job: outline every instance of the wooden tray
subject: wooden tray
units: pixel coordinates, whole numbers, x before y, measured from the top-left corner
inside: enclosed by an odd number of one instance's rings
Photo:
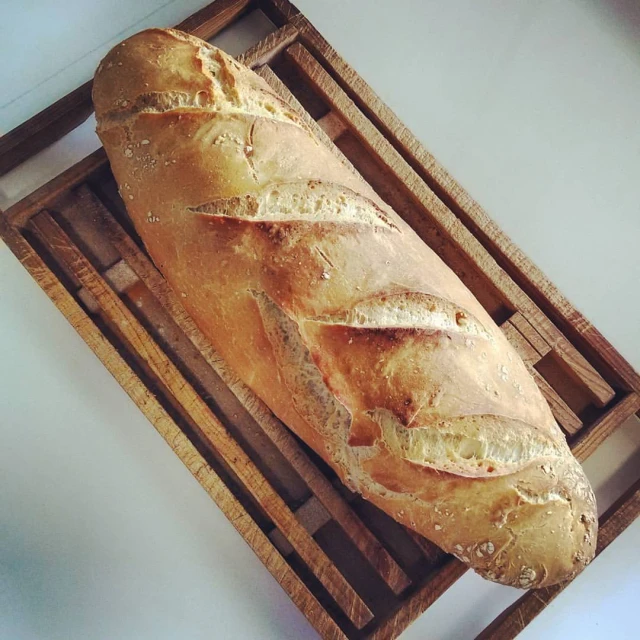
[[[333,472],[281,424],[252,392],[239,382],[183,310],[178,299],[149,260],[129,222],[102,149],[97,151],[0,215],[0,235],[202,485],[323,638],[395,638],[466,571],[464,565],[419,536],[407,530],[340,484]],[[217,0],[178,26],[208,40],[249,10],[261,9],[278,28],[240,57],[299,110],[313,131],[350,167],[361,174],[469,286],[528,364],[578,459],[585,460],[626,418],[640,411],[640,378],[593,326],[577,312],[510,241],[292,5],[284,0]],[[89,82],[0,139],[0,173],[4,173],[81,123],[91,111]],[[526,593],[481,634],[485,638],[512,638],[567,585]],[[601,519],[599,553],[640,513],[640,485],[638,481]]]

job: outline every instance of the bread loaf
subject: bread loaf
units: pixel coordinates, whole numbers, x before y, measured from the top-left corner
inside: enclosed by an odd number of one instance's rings
[[[546,586],[572,577],[593,558],[597,526],[595,502],[590,486],[531,376],[498,327],[457,277],[384,202],[310,133],[299,116],[259,77],[216,48],[178,31],[151,29],[130,38],[109,52],[97,71],[93,91],[99,133],[129,213],[152,258],[221,356],[286,425],[327,461],[345,483],[409,528],[413,528],[491,580],[523,588]]]

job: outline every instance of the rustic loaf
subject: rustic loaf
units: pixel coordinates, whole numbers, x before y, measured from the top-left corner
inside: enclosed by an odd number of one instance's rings
[[[597,526],[594,495],[534,381],[498,327],[457,277],[373,191],[315,139],[295,112],[258,76],[212,46],[177,31],[152,29],[131,37],[108,53],[96,73],[93,94],[99,132],[129,213],[150,254],[214,347],[276,415],[332,466],[345,483],[405,525],[418,531],[489,579],[523,588],[549,585],[572,577],[593,558]]]

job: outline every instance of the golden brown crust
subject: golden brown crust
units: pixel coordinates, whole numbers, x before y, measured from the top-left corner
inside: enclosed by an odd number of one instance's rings
[[[352,487],[401,522],[418,531],[490,579],[520,587],[543,586],[572,577],[593,557],[597,523],[593,494],[531,376],[493,321],[461,282],[392,210],[309,133],[295,113],[257,76],[211,46],[179,32],[154,29],[137,34],[112,50],[101,64],[93,83],[98,129],[129,212],[150,253],[205,334],[242,379]]]

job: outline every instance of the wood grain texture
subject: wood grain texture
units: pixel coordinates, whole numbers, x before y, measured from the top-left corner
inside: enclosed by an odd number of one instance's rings
[[[86,180],[88,176],[108,164],[107,158],[104,149],[100,148],[82,160],[60,174],[9,208],[3,213],[3,217],[12,225],[19,227],[24,227],[30,218],[40,210],[50,205],[62,195]]]
[[[583,428],[574,441],[570,443],[574,456],[581,462],[587,459],[615,430],[619,426],[631,416],[640,410],[640,394],[633,393],[628,394],[595,422],[587,427]]]
[[[567,434],[571,435],[575,434],[583,428],[583,423],[580,418],[576,415],[565,401],[560,396],[557,392],[535,368],[529,366],[529,370],[535,381],[550,407],[553,414],[559,424]]]
[[[48,146],[80,125],[90,116],[93,110],[91,96],[92,81],[88,81],[70,93],[61,98],[44,110],[35,115],[0,138],[0,176],[4,175],[29,158]]]
[[[119,330],[131,349],[135,351],[148,366],[153,374],[173,396],[197,426],[206,440],[214,444],[216,450],[277,527],[286,534],[289,542],[336,602],[358,629],[364,626],[372,617],[372,613],[331,561],[299,522],[281,498],[273,489],[240,446],[231,436],[202,399],[141,325],[118,296],[105,282],[81,252],[47,212],[42,212],[32,219],[31,224],[47,242],[54,255],[64,261],[84,287],[91,293],[100,306],[102,311]]]
[[[552,350],[550,346],[520,312],[516,312],[510,319],[510,321],[542,358]]]
[[[501,325],[501,329],[509,341],[521,357],[549,405],[554,416],[565,432],[571,435],[577,433],[584,425],[580,419],[558,393],[533,366],[540,361],[542,356],[516,327],[512,318]]]
[[[0,177],[6,173],[62,137],[84,122],[93,111],[91,95],[93,81],[89,80],[76,89],[0,138]],[[203,39],[208,40],[243,14],[252,4],[251,0],[216,0],[175,26],[180,29]]]
[[[124,260],[120,260],[112,266],[100,274],[113,290],[120,294],[124,293],[139,282],[139,278],[137,276]],[[100,307],[96,300],[86,288],[82,287],[77,292],[78,297],[92,313],[97,313]]]
[[[403,564],[408,566],[418,563],[423,564],[425,559],[430,567],[436,567],[442,564],[442,560],[448,555],[435,545],[409,528],[403,526],[389,516],[372,505],[335,479],[334,484],[349,504],[358,504],[360,510],[368,512],[363,518],[371,529],[375,531],[380,539],[384,540],[394,551],[397,556],[403,556]]]
[[[43,261],[15,228],[11,227],[4,216],[0,214],[0,236],[35,280],[153,425],[159,433],[246,541],[274,577],[321,636],[331,638],[345,638],[343,633],[296,574],[280,555],[215,472],[210,467],[153,395],[75,301]]]
[[[523,361],[531,367],[537,363],[541,358],[539,353],[517,328],[510,319],[499,326],[502,331]]]
[[[554,352],[558,356],[565,366],[567,373],[585,386],[597,406],[602,407],[606,406],[615,396],[614,390],[566,337],[562,334],[556,335],[556,329],[541,312],[528,314],[523,314],[551,347]]]
[[[227,386],[208,364],[160,305],[149,290],[125,261],[121,260],[115,267],[124,267],[121,273],[113,273],[113,268],[104,273],[103,277],[112,288],[118,292],[125,284],[123,300],[171,359],[178,364],[183,374],[196,386],[199,393],[240,444],[276,491],[281,495],[290,508],[294,509],[310,497],[311,493],[306,484],[295,471],[274,443],[268,438]],[[76,293],[92,314],[99,316],[101,321],[107,321],[93,297],[84,288]],[[217,457],[210,447],[205,445],[210,454]],[[87,305],[87,295],[93,302],[92,306]],[[192,431],[185,431],[189,438]],[[125,283],[120,277],[124,275]]]
[[[512,640],[542,611],[547,607],[549,603],[563,591],[570,583],[566,583],[542,589],[532,590],[528,592],[495,619],[482,633],[478,635],[476,640]],[[599,561],[597,557],[640,515],[640,478],[600,519],[600,524],[595,562]]]
[[[270,62],[283,50],[297,39],[298,35],[297,29],[290,24],[286,24],[257,43],[237,58],[239,62],[252,69]]]
[[[421,535],[405,526],[405,530],[410,539],[418,546],[424,556],[433,567],[440,565],[447,556],[447,554],[433,543]]]
[[[327,510],[394,592],[399,593],[406,588],[409,582],[407,576],[366,526],[361,521],[324,475],[319,471],[288,430],[253,392],[241,382],[215,351],[208,340],[197,327],[167,283],[152,263],[106,209],[102,208],[102,216],[105,232],[127,263],[202,355],[206,361],[230,389],[265,433],[285,456],[292,466]]]
[[[300,14],[300,11],[291,3],[287,0],[258,0],[258,6],[269,18],[275,25],[279,27],[291,21]]]
[[[462,562],[452,557],[442,568],[435,573],[389,618],[385,621],[369,636],[370,640],[387,640],[395,638],[401,633],[466,572],[468,568]]]
[[[547,381],[535,368],[530,368],[530,372],[542,394],[549,406],[556,420],[569,439],[577,433],[583,428],[584,424],[580,418],[570,407],[551,385]]]
[[[469,223],[468,219],[456,216],[458,209],[451,210],[452,199],[446,189],[436,189],[439,183],[432,175],[444,171],[405,126],[364,81],[330,46],[302,15],[291,19],[300,29],[301,40],[334,75],[336,85],[348,91],[347,99],[354,100],[353,106],[376,125],[378,136],[387,142],[386,157],[393,156],[391,149],[396,153],[392,163],[397,165],[400,159],[414,174],[413,183],[419,177],[429,195],[422,198],[429,212],[447,233],[456,234],[456,239],[482,269],[488,268],[503,294],[515,310],[519,310],[553,348],[557,349],[560,356],[588,389],[599,406],[605,405],[616,395],[611,387],[585,358],[568,341],[540,310],[529,296],[521,290],[493,258],[488,262],[489,253],[471,231],[477,231],[475,226],[467,228],[462,222]],[[472,200],[455,182],[455,192],[466,201]],[[629,366],[626,362],[619,375],[626,381],[629,377]],[[570,325],[573,317],[582,317],[564,300],[574,315],[567,313],[567,321]],[[481,223],[488,227],[497,228],[485,213]],[[519,252],[524,262],[533,271],[536,267]],[[555,309],[556,297],[547,301]],[[610,361],[616,363],[623,358],[618,355]],[[452,184],[451,178],[446,174],[449,182],[442,177],[443,183]],[[596,341],[595,347],[602,346],[601,342]],[[325,71],[327,78],[332,77]],[[497,257],[503,256],[499,251]]]
[[[215,0],[176,25],[176,29],[189,33],[203,40],[209,40],[244,14],[253,4],[251,0]]]
[[[309,500],[299,507],[295,512],[296,517],[310,534],[315,535],[321,527],[331,520],[330,515],[314,495]],[[294,553],[294,549],[279,529],[275,528],[269,533],[269,537],[279,551],[286,557]]]

